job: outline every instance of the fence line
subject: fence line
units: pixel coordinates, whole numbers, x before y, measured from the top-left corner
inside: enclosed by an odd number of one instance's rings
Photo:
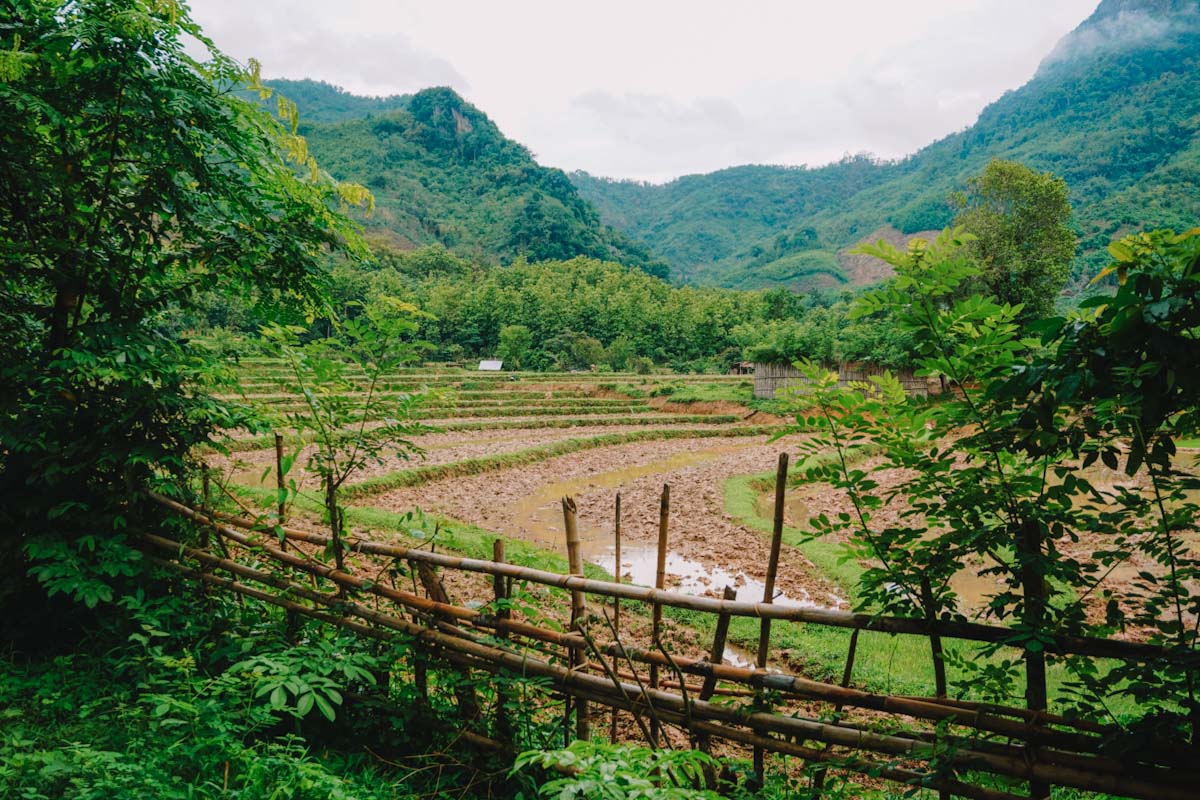
[[[390,587],[314,560],[300,547],[282,548],[273,524],[195,509],[158,494],[154,499],[213,533],[220,554],[147,533],[140,540],[154,562],[210,585],[269,602],[289,611],[376,638],[405,635],[458,668],[510,672],[550,679],[556,689],[575,701],[577,732],[586,735],[589,702],[686,729],[700,743],[716,737],[766,753],[784,753],[845,770],[868,773],[969,798],[1012,800],[1018,794],[964,783],[953,771],[979,771],[1027,782],[1032,787],[1053,784],[1149,799],[1178,800],[1192,796],[1200,780],[1191,749],[1166,742],[1144,742],[1148,749],[1116,759],[1105,756],[1105,744],[1120,733],[1117,728],[1013,708],[972,704],[940,697],[920,698],[879,695],[797,676],[723,665],[711,656],[692,658],[629,646],[618,638],[598,645],[588,628],[598,620],[582,603],[585,594],[716,613],[723,621],[734,615],[930,636],[927,619],[888,618],[696,597],[532,569],[497,560],[467,559],[350,538],[346,550],[420,565],[427,596]],[[453,604],[431,571],[434,566],[535,583],[572,592],[575,624],[570,632],[554,631],[501,613],[491,614]],[[936,723],[920,730],[879,733],[835,716],[832,721],[710,702],[719,681],[746,689],[721,688],[733,698],[764,691]],[[1135,660],[1169,657],[1173,654],[1147,646],[1093,639],[1060,636],[1059,645]],[[1002,643],[1012,632],[990,625],[939,624],[940,636]],[[237,561],[239,551],[336,586],[332,593]],[[411,621],[355,601],[362,593],[391,602],[418,620]],[[674,672],[676,679],[649,688],[633,665]],[[284,527],[285,540],[325,546],[328,536]],[[544,656],[545,646],[582,654],[563,667]],[[683,680],[686,674],[706,679],[700,696]],[[933,764],[934,770],[914,769],[913,764]],[[619,659],[629,666],[617,675]]]

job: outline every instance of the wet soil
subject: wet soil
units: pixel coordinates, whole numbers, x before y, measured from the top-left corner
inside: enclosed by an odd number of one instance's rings
[[[614,501],[618,491],[622,497],[622,576],[652,586],[656,564],[660,496],[664,482],[671,485],[667,587],[692,593],[718,595],[727,584],[740,592],[740,599],[761,600],[770,547],[766,535],[737,523],[724,512],[723,482],[732,476],[770,470],[787,443],[768,443],[765,436],[650,442],[600,448],[483,475],[441,481],[372,497],[369,504],[399,511],[420,507],[509,536],[565,552],[560,498],[574,496],[585,559],[612,569]],[[789,548],[784,551],[776,584],[777,601],[830,606],[844,605],[827,579],[801,555]]]

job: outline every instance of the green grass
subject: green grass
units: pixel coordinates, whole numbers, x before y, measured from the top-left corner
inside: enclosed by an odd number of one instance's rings
[[[854,683],[874,691],[904,694],[933,694],[934,682],[930,644],[923,637],[862,631],[859,637],[853,677]],[[803,654],[808,666],[806,674],[828,680],[840,680],[851,636],[851,630],[803,624],[776,625],[772,629],[772,649],[787,648]],[[853,605],[858,581],[863,571],[855,559],[846,558],[842,545],[820,539],[810,539],[804,530],[784,527],[782,542],[799,552],[833,583]],[[769,536],[773,528],[772,521],[758,514],[757,500],[762,491],[773,492],[774,473],[732,477],[724,485],[725,510],[739,522]],[[731,640],[742,646],[757,648],[757,623],[752,620],[735,620],[731,627]],[[1068,674],[1063,666],[1051,664],[1047,673],[1047,683],[1051,698],[1060,697]],[[968,657],[983,648],[967,641],[943,641],[945,649]],[[1126,696],[1109,699],[1109,709],[1116,714],[1133,710],[1135,702]],[[951,666],[947,668],[947,678],[953,688],[954,679],[961,678]],[[1009,699],[1015,705],[1023,705],[1023,699],[1018,696]],[[1009,649],[1002,652],[1009,657],[1016,657],[1018,651]],[[1099,660],[1097,665],[1104,670],[1106,662]],[[704,620],[695,620],[689,624],[703,624]],[[860,458],[871,453],[867,451],[857,454]]]

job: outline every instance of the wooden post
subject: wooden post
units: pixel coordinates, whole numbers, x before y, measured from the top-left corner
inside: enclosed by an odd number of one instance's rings
[[[498,706],[496,716],[496,733],[503,742],[511,743],[512,735],[512,726],[507,704],[511,701],[511,694],[502,683],[498,695]],[[498,620],[508,620],[511,616],[511,610],[507,608],[508,590],[508,581],[504,576],[497,574],[494,578],[494,595],[496,607],[495,613]],[[505,563],[505,544],[503,539],[497,538],[493,543],[493,562]],[[502,640],[508,639],[508,632],[503,626],[496,631],[497,637]]]
[[[576,505],[572,498],[564,497],[562,501],[564,516],[564,525],[570,574],[580,576],[584,574],[577,524],[577,512]],[[590,737],[587,700],[576,699],[576,739],[587,741]],[[570,625],[571,629],[578,630],[586,613],[586,599],[583,591],[572,591],[572,599]],[[570,662],[572,669],[581,666],[584,655],[576,648],[572,648],[570,655]]]
[[[210,474],[208,466],[204,466],[202,472],[202,511],[206,516],[210,514],[211,510],[211,499]],[[206,524],[201,527],[201,545],[203,549],[207,549],[210,542],[210,534],[209,525]]]
[[[860,631],[857,627],[852,632],[849,644],[847,657],[840,686],[847,689],[850,684]],[[823,788],[828,768],[822,765],[813,775],[813,787],[818,796]],[[837,720],[844,707],[844,703],[838,702],[835,706],[834,719]],[[826,743],[822,752],[828,751],[832,745]]]
[[[771,546],[767,571],[764,583],[763,603],[768,604],[773,602],[783,533],[787,478],[789,458],[787,452],[779,454],[775,486],[774,513]],[[756,664],[758,669],[766,669],[770,646],[771,619],[765,617],[761,622],[759,643]],[[765,751],[757,746],[754,750],[754,770],[757,783],[761,788],[765,775]]]
[[[665,586],[670,500],[669,484],[664,484],[660,501],[659,533],[657,547],[657,563],[655,588],[661,591]],[[662,606],[655,601],[652,607],[652,640],[657,641],[660,635],[662,618]],[[650,677],[649,688],[653,690],[659,687],[659,666],[653,663],[650,668]],[[657,747],[659,734],[657,718],[651,720],[651,737],[653,745]]]
[[[1023,523],[1018,540],[1018,555],[1024,602],[1023,621],[1030,631],[1042,631],[1046,607],[1045,584],[1039,565],[1042,547],[1040,527],[1036,521],[1028,520]],[[1048,710],[1045,651],[1040,648],[1036,651],[1025,649],[1026,680],[1026,704],[1028,709],[1035,712]],[[1051,784],[1041,781],[1030,781],[1029,787],[1031,800],[1045,800],[1050,797]],[[1032,748],[1032,756],[1036,758],[1036,748]]]
[[[277,432],[274,435],[275,454],[278,497],[278,524],[281,526],[285,525],[285,478],[283,468],[283,435]],[[286,537],[281,542],[281,550],[287,551]]]
[[[614,582],[620,584],[622,579],[621,524],[621,495],[617,491],[615,499],[614,540]],[[613,597],[614,608],[613,625],[614,639],[620,644],[620,597]],[[610,733],[610,742],[615,744],[617,735],[618,710],[614,705],[611,712]],[[613,655],[613,670],[616,671],[619,665],[619,656]]]
[[[713,665],[723,664],[729,626],[731,617],[728,613],[722,613],[718,615],[714,637],[708,660]],[[707,701],[712,697],[716,689],[717,679],[715,675],[709,673],[705,678],[698,696],[701,701]],[[709,736],[700,733],[697,737],[697,747],[704,752],[709,752]],[[736,600],[737,592],[733,588],[725,586],[722,597],[726,600]]]

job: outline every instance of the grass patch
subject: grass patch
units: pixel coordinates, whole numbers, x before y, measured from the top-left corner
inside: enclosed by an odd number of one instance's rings
[[[923,637],[862,631],[859,637],[852,682],[869,690],[897,694],[934,694],[934,679],[930,646]],[[773,650],[783,648],[802,654],[808,668],[806,674],[830,681],[840,681],[851,636],[851,630],[806,624],[776,624],[772,628],[771,642]],[[784,527],[782,542],[803,555],[838,588],[853,606],[862,569],[856,560],[846,558],[841,544],[821,539],[808,539],[806,530]],[[764,491],[773,493],[774,473],[733,477],[724,484],[725,510],[740,523],[769,536],[774,523],[758,513],[758,497]],[[757,648],[757,620],[735,620],[730,629],[731,642],[753,649]],[[1051,700],[1063,696],[1062,689],[1069,676],[1065,668],[1052,663],[1047,670],[1047,684]],[[943,640],[944,649],[968,658],[982,651],[983,646],[960,640]],[[1134,710],[1135,702],[1126,696],[1109,698],[1109,709],[1116,715]],[[851,457],[856,460],[872,455],[877,450],[866,446]],[[953,697],[953,682],[962,676],[948,665],[947,675]],[[1008,702],[1019,706],[1025,703],[1020,695],[1009,698]],[[1018,650],[1004,649],[1006,657],[1018,657]],[[1097,659],[1097,666],[1103,670],[1110,663]],[[703,624],[703,620],[693,620],[689,624]],[[830,455],[815,457],[821,459],[835,457]]]

